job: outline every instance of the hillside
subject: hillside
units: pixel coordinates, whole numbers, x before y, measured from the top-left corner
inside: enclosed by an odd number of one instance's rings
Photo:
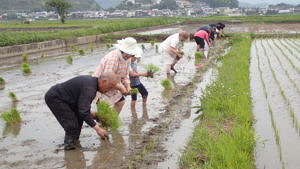
[[[47,0],[0,0],[0,10],[29,10],[38,11],[45,10],[45,2],[49,1]],[[94,1],[96,0],[65,0],[73,4],[72,11],[85,10],[95,10],[100,9],[100,6]]]
[[[106,8],[114,7],[121,3],[123,0],[95,0],[101,7]]]

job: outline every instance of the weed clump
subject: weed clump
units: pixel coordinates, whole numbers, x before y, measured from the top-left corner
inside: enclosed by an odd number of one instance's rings
[[[198,59],[202,59],[204,57],[204,53],[202,52],[195,52],[195,58]]]
[[[0,78],[0,85],[4,85],[5,84],[5,80],[1,77]]]
[[[21,68],[22,68],[22,72],[26,74],[27,74],[32,72],[30,67],[28,63],[22,63]]]
[[[68,64],[72,64],[73,60],[73,57],[70,55],[69,55],[65,57],[66,61]]]
[[[18,100],[14,92],[9,92],[8,96],[12,99],[13,102],[17,102]]]
[[[97,105],[97,111],[96,115],[99,121],[103,127],[107,128],[111,128],[113,130],[117,130],[119,128],[120,124],[120,120],[118,114],[108,103],[104,101],[100,101]]]
[[[21,122],[21,117],[19,111],[15,108],[13,108],[9,111],[11,112],[3,112],[0,116],[2,118],[9,124],[11,124]]]
[[[172,89],[172,84],[170,80],[169,79],[165,79],[161,81],[161,85],[167,90]]]
[[[26,63],[28,63],[28,54],[27,55],[26,53],[22,54],[21,58],[22,56],[22,61]]]

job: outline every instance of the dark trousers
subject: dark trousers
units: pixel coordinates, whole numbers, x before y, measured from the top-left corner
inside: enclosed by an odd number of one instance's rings
[[[142,98],[146,98],[148,95],[148,91],[147,90],[142,83],[141,84],[133,86],[130,87],[133,88],[137,88],[140,93],[142,96]],[[137,99],[137,94],[132,94],[131,96],[133,101],[136,101]]]
[[[52,87],[45,95],[45,99],[46,103],[56,118],[57,120],[63,128],[65,132],[65,138],[79,139],[80,134],[83,123],[83,121],[78,115],[77,110],[69,105],[65,102],[59,98],[55,88]]]

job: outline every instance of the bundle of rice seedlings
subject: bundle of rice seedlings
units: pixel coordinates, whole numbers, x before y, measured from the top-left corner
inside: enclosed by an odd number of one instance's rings
[[[66,61],[68,64],[72,64],[73,60],[73,57],[70,55],[69,55],[65,57]]]
[[[113,130],[117,130],[119,128],[120,124],[120,120],[118,114],[108,103],[104,101],[100,101],[97,105],[97,111],[96,115],[99,121],[103,127],[107,128],[111,128]]]
[[[5,80],[1,77],[0,78],[0,85],[4,85],[5,84]]]
[[[131,94],[137,94],[138,93],[138,89],[136,88],[132,88],[129,92],[129,94],[133,95]]]
[[[2,118],[9,124],[11,124],[21,122],[21,117],[19,111],[15,108],[13,108],[9,111],[11,112],[3,112],[0,116]]]
[[[79,55],[83,56],[85,53],[83,49],[78,49],[78,51]]]
[[[92,53],[94,50],[94,44],[92,43],[90,43],[89,48]]]
[[[154,46],[155,42],[153,39],[152,41],[150,41],[151,46]]]
[[[195,58],[200,59],[204,57],[204,53],[202,52],[195,52]]]
[[[144,68],[147,72],[154,73],[158,72],[160,69],[160,68],[151,63],[152,64],[143,65]]]
[[[21,68],[22,68],[22,72],[25,73],[31,73],[31,69],[28,63],[22,63]]]
[[[28,54],[24,53],[25,54],[22,54],[21,58],[22,56],[22,61],[27,63],[28,61]]]
[[[161,84],[166,90],[171,89],[172,89],[172,83],[169,79],[165,79],[161,81]]]
[[[144,51],[145,48],[145,45],[143,44],[142,43],[141,47]]]
[[[14,92],[9,92],[8,96],[12,99],[13,102],[17,102],[18,100]]]

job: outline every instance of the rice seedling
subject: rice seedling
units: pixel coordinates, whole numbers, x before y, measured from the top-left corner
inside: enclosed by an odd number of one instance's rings
[[[202,59],[204,57],[204,53],[202,52],[195,52],[195,58],[200,59]]]
[[[144,68],[147,72],[152,73],[153,73],[153,74],[158,72],[160,69],[160,68],[151,63],[152,64],[143,65]]]
[[[161,84],[164,88],[165,89],[167,90],[172,89],[172,81],[171,83],[170,79],[165,79],[161,81]]]
[[[85,54],[84,50],[79,48],[78,51],[79,55],[83,56]]]
[[[17,102],[18,100],[14,92],[9,92],[8,96],[12,99],[13,102]]]
[[[28,54],[27,55],[26,53],[22,54],[21,58],[22,56],[22,61],[26,63],[28,63]]]
[[[137,94],[139,92],[137,88],[132,88],[129,92],[130,95],[135,94]]]
[[[22,72],[26,74],[27,74],[32,72],[30,67],[28,63],[22,63],[21,68],[22,68]]]
[[[5,83],[5,82],[4,78],[0,77],[0,85],[4,85]]]
[[[153,40],[151,41],[150,42],[151,46],[154,46],[155,45],[155,41]]]
[[[43,57],[44,59],[45,54],[43,51],[40,55],[42,59]]]
[[[92,43],[90,43],[89,48],[92,53],[94,50],[94,44]]]
[[[113,130],[117,130],[119,128],[120,124],[120,120],[118,114],[109,104],[104,101],[100,101],[97,105],[97,111],[96,115],[99,121],[103,127],[107,128],[111,128]]]
[[[68,64],[72,64],[73,60],[73,57],[70,55],[69,55],[65,57],[66,61]]]
[[[21,122],[21,117],[19,112],[16,108],[12,108],[9,112],[3,112],[0,116],[2,118],[9,124],[11,124]]]
[[[145,45],[143,44],[142,43],[141,47],[144,51],[145,49]]]
[[[79,49],[79,47],[77,46],[71,45],[73,46],[70,46],[71,51],[78,51]]]
[[[108,48],[112,47],[113,45],[109,43],[107,43],[106,46]]]

